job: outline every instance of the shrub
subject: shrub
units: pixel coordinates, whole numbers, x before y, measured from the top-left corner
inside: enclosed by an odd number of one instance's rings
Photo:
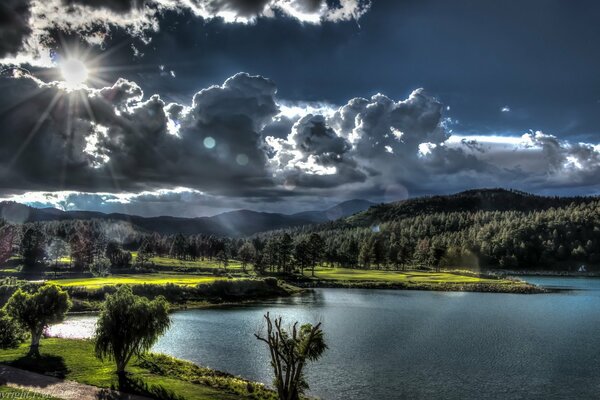
[[[26,332],[20,327],[18,323],[8,316],[4,309],[0,309],[0,349],[16,348],[21,343],[25,341],[27,337]]]

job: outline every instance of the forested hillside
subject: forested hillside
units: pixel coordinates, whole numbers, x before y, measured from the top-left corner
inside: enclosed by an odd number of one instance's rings
[[[52,264],[66,257],[73,268],[105,269],[111,266],[129,266],[133,260],[129,252],[137,251],[136,262],[143,267],[146,260],[155,255],[185,260],[214,259],[224,263],[231,258],[253,266],[259,272],[267,271],[289,273],[325,263],[355,268],[450,268],[554,269],[573,270],[585,265],[588,270],[597,268],[600,264],[600,199],[592,197],[576,197],[570,198],[533,196],[525,193],[495,189],[463,192],[456,195],[429,197],[376,206],[352,216],[321,224],[310,224],[243,237],[203,234],[185,235],[185,230],[176,234],[162,234],[141,229],[131,222],[100,219],[48,221],[20,224],[0,222],[0,262],[18,254],[28,266],[43,263]]]
[[[533,196],[525,193],[497,189],[465,192],[450,196],[439,196],[381,205],[345,219],[315,227],[305,227],[260,235],[267,242],[288,233],[296,243],[316,232],[324,241],[324,257],[327,261],[360,268],[428,266],[435,267],[537,269],[574,269],[585,263],[590,268],[600,263],[600,199],[592,197],[576,197],[570,198]]]

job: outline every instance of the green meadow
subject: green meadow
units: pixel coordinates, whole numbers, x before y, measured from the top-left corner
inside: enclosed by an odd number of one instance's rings
[[[274,398],[273,392],[266,390],[263,385],[247,381],[231,375],[196,366],[190,363],[165,356],[149,354],[141,358],[134,358],[127,369],[128,373],[126,391],[159,399],[213,400],[260,399],[269,399]],[[114,362],[100,360],[95,357],[93,342],[88,340],[80,340],[52,338],[41,340],[41,358],[33,359],[27,356],[28,344],[23,344],[18,349],[0,350],[0,363],[5,363],[18,368],[51,375],[66,379],[99,387],[119,389],[120,385],[115,370]]]
[[[323,280],[348,281],[382,282],[397,283],[492,283],[496,284],[509,283],[514,283],[508,280],[495,279],[470,276],[449,272],[409,271],[371,270],[364,270],[344,268],[331,268],[321,267],[316,269],[315,274],[315,278]],[[311,272],[309,270],[305,271],[305,276],[311,276]]]
[[[157,256],[150,258],[149,263],[159,267],[172,268],[183,268],[192,270],[197,269],[203,270],[204,269],[223,269],[223,264],[214,259],[212,260],[205,259],[189,260],[184,260],[168,257]],[[230,260],[226,268],[228,270],[233,270],[238,272],[242,270],[241,263],[235,260]],[[132,256],[132,260],[135,264],[137,257],[137,252],[131,252]]]
[[[162,285],[170,283],[185,286],[194,286],[200,284],[208,284],[220,280],[224,280],[229,278],[224,277],[193,275],[170,273],[148,273],[146,274],[116,274],[103,277],[98,277],[63,279],[50,280],[49,283],[55,283],[64,287],[72,287],[76,286],[90,288],[99,288],[105,286],[111,286],[121,284],[137,285],[140,284],[151,284]]]

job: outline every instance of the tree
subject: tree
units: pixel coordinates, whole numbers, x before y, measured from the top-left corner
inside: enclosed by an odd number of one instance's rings
[[[278,248],[279,252],[278,256],[279,266],[284,273],[288,273],[289,271],[291,256],[292,256],[293,242],[291,237],[288,233],[284,233],[281,237],[278,244]]]
[[[13,247],[15,243],[17,236],[17,229],[13,225],[7,224],[4,220],[0,220],[0,264],[6,262],[13,254]]]
[[[435,267],[436,271],[439,272],[440,270],[440,264],[443,257],[446,251],[444,247],[439,244],[436,244],[432,246],[431,250],[430,261],[431,265]]]
[[[67,243],[63,240],[59,238],[53,238],[48,246],[47,250],[47,254],[53,264],[55,269],[58,267],[58,263],[59,259],[67,253]]]
[[[223,268],[226,269],[228,265],[229,261],[229,259],[228,255],[225,250],[220,250],[217,255],[217,259],[220,264],[222,264]]]
[[[279,252],[278,246],[279,248],[278,241],[272,237],[268,239],[263,252],[263,256],[262,260],[265,265],[265,267],[269,267],[273,272],[275,266],[278,264]]]
[[[127,251],[123,250],[117,242],[112,241],[107,244],[105,252],[105,256],[110,262],[111,266],[122,267],[126,267],[130,266],[132,258],[131,253]]]
[[[307,361],[315,361],[319,359],[327,348],[320,322],[316,325],[304,324],[298,330],[298,322],[294,323],[290,333],[282,327],[282,319],[278,318],[272,321],[268,313],[264,316],[267,326],[267,337],[254,334],[257,339],[264,342],[268,345],[271,358],[271,364],[274,374],[274,384],[278,393],[279,400],[298,400],[300,395],[309,387],[305,379],[304,370]]]
[[[95,260],[87,267],[94,277],[95,276],[104,277],[110,275],[111,269],[111,262],[106,258],[102,257]]]
[[[358,256],[358,261],[361,266],[366,269],[369,269],[371,264],[375,258],[375,240],[371,237],[370,238],[362,242]]]
[[[136,264],[143,268],[144,268],[149,261],[152,256],[152,254],[148,240],[144,240],[138,250],[137,255]]]
[[[38,263],[43,262],[46,252],[45,244],[46,240],[44,233],[36,223],[32,225],[26,226],[21,241],[20,249],[25,265],[29,266],[33,266]]]
[[[71,254],[71,260],[76,268],[82,269],[93,262],[94,254],[94,240],[93,235],[89,226],[79,224],[81,225],[76,226],[76,232],[72,237],[69,242]]]
[[[125,373],[125,368],[134,355],[138,356],[147,351],[153,346],[157,339],[165,333],[170,326],[170,319],[168,313],[168,303],[161,295],[151,301],[144,297],[134,295],[130,287],[125,285],[120,287],[114,295],[108,295],[101,309],[97,324],[95,335],[95,352],[97,357],[102,360],[107,359],[115,361],[118,373],[122,378]]]
[[[309,238],[308,243],[308,253],[310,260],[311,267],[312,271],[311,271],[313,278],[315,275],[315,269],[316,265],[320,262],[323,256],[324,251],[323,250],[325,244],[323,240],[320,235],[316,233],[312,233]]]
[[[186,254],[188,249],[188,244],[186,238],[180,233],[175,236],[170,251],[170,256],[174,258],[182,259],[182,260],[186,258]]]
[[[296,263],[300,268],[301,274],[304,274],[304,269],[309,265],[310,265],[309,244],[308,240],[301,240],[295,244],[294,251],[294,259]]]
[[[238,256],[240,260],[243,271],[246,272],[246,268],[247,264],[251,262],[256,256],[256,250],[254,246],[251,242],[246,241],[240,248],[238,252]]]
[[[45,285],[38,288],[38,290],[32,293],[28,293],[19,288],[9,299],[5,307],[7,314],[31,333],[31,343],[29,353],[30,356],[39,357],[39,343],[44,330],[49,324],[61,322],[64,318],[71,305],[68,293],[64,291],[59,287],[55,285]]]
[[[266,266],[264,261],[264,257],[263,254],[257,251],[255,256],[253,260],[254,265],[254,269],[256,273],[260,275],[264,274]]]

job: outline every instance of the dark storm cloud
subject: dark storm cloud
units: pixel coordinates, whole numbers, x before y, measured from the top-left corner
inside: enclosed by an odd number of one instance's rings
[[[27,191],[72,191],[66,201],[84,207],[143,205],[149,214],[177,203],[194,210],[250,206],[293,208],[306,200],[360,197],[383,200],[424,193],[443,193],[478,186],[507,186],[540,192],[553,190],[576,193],[599,192],[600,59],[596,50],[600,29],[594,18],[600,6],[594,1],[569,2],[537,0],[503,3],[431,0],[417,2],[265,0],[195,0],[187,2],[172,0],[32,0],[28,2],[12,0],[1,2],[0,63],[24,65],[47,83],[22,76],[16,79],[3,72],[0,103],[0,191],[7,195]],[[89,52],[95,72],[89,88],[67,91],[58,82],[50,47],[63,56],[68,48]]]
[[[97,90],[85,89],[66,91],[56,84],[46,84],[24,76],[3,79],[3,90],[8,95],[0,108],[0,122],[13,129],[3,131],[0,153],[1,167],[0,184],[5,190],[28,189],[50,190],[55,189],[114,191],[179,186],[197,187],[235,194],[256,191],[270,182],[260,135],[261,128],[278,112],[274,97],[276,90],[274,84],[266,78],[237,74],[222,85],[203,89],[195,95],[190,106],[166,105],[156,94],[144,100],[137,84],[120,79],[113,86]]]
[[[600,54],[596,49],[600,36],[600,27],[594,16],[600,14],[600,2],[590,0],[576,2],[536,0],[521,2],[489,2],[424,0],[420,1],[376,1],[360,19],[360,27],[355,23],[311,25],[290,24],[284,19],[259,20],[255,25],[208,23],[201,28],[181,22],[176,15],[166,14],[165,19],[173,28],[151,36],[157,50],[149,52],[139,63],[171,63],[170,68],[178,70],[177,81],[155,80],[144,83],[144,89],[174,95],[227,77],[238,71],[249,71],[269,77],[278,83],[280,97],[288,100],[321,101],[343,104],[350,98],[382,92],[392,98],[404,98],[414,87],[425,87],[451,107],[449,114],[458,122],[453,129],[467,133],[516,135],[531,129],[539,129],[576,140],[593,141],[600,125]],[[507,104],[512,112],[500,112]],[[203,55],[192,60],[189,53]]]
[[[159,32],[165,21],[164,15],[170,13],[191,19],[200,27],[204,21],[216,19],[221,23],[252,23],[260,19],[283,18],[312,24],[356,20],[368,11],[371,3],[367,0],[347,0],[341,3],[309,0],[195,0],[188,1],[165,0],[6,0],[0,6],[0,40],[0,64],[27,65],[42,67],[51,67],[54,61],[50,53],[53,49],[61,54],[65,52],[63,37],[76,36],[76,42],[92,46],[106,46],[109,39],[115,33],[125,34],[130,40],[136,39],[146,46],[151,42],[150,34]],[[132,55],[137,55],[141,52],[135,46]],[[171,27],[166,22],[166,29]]]
[[[393,196],[462,189],[475,186],[508,186],[542,190],[551,187],[595,188],[600,170],[600,145],[570,142],[542,132],[528,133],[508,141],[487,142],[485,137],[455,137],[445,128],[441,102],[421,89],[414,90],[406,100],[394,100],[382,94],[350,100],[336,110],[326,107],[279,105],[276,84],[267,78],[239,73],[216,85],[198,91],[188,103],[165,103],[158,94],[146,96],[136,83],[122,79],[102,89],[81,88],[69,91],[60,83],[45,83],[16,70],[14,77],[2,77],[1,86],[5,96],[0,99],[0,126],[10,128],[0,131],[0,188],[4,197],[23,192],[51,192],[49,203],[95,204],[106,210],[123,209],[127,205],[144,206],[148,213],[157,212],[161,203],[178,203],[195,210],[215,211],[244,204],[282,204],[292,198],[297,202],[315,195],[333,199],[338,193],[357,194],[375,199],[393,200]],[[288,135],[270,136],[268,132],[281,132],[287,125]]]
[[[22,47],[24,41],[31,31],[28,20],[30,16],[30,4],[29,0],[3,0],[0,4],[0,58],[16,54]]]

